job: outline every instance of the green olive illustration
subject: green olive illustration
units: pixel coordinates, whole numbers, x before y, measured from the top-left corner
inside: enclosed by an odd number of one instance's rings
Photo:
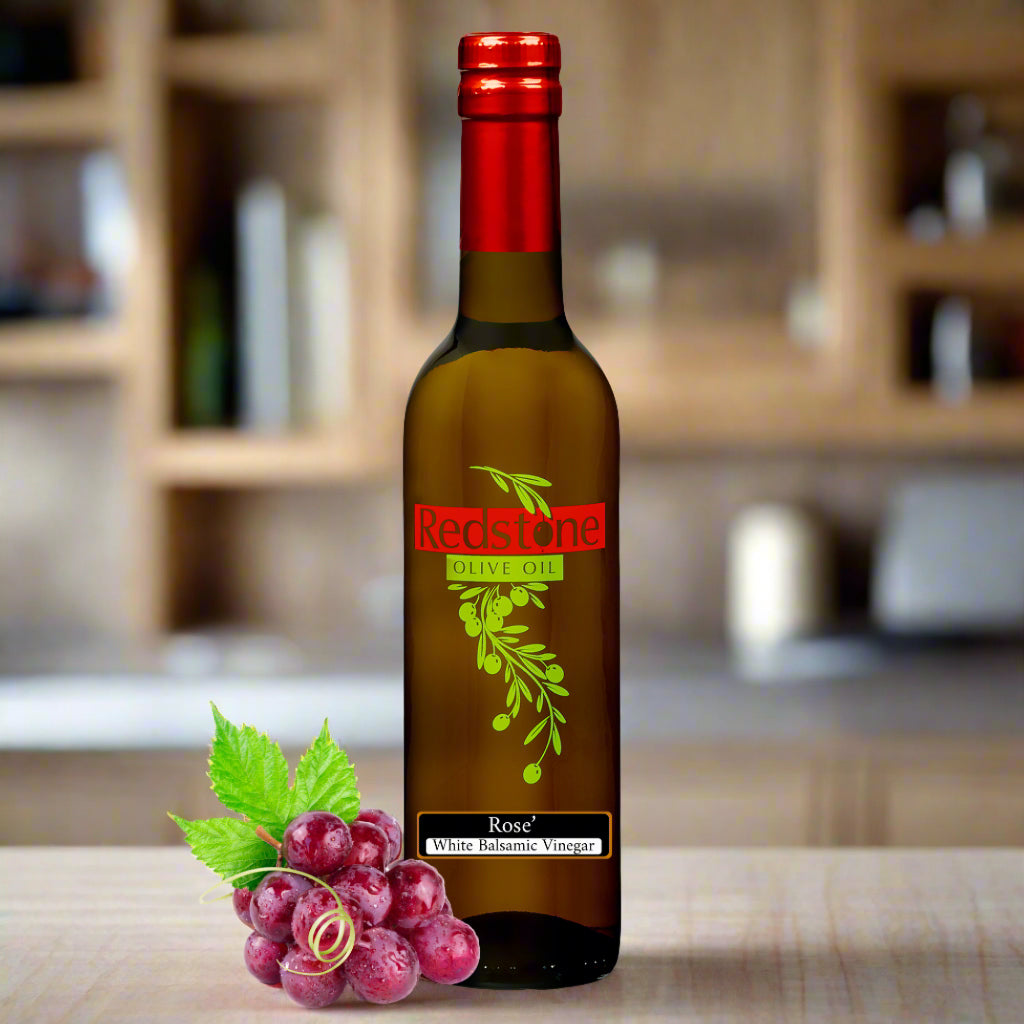
[[[516,586],[511,589],[510,598],[513,605],[520,607],[524,606],[528,603],[529,597],[527,590],[520,586]]]
[[[499,630],[503,627],[503,616],[490,612],[486,617],[485,621],[488,630],[492,632]]]
[[[493,675],[498,673],[501,667],[501,659],[497,654],[491,653],[486,656],[483,665],[485,671],[489,674]]]
[[[477,617],[477,614],[475,608],[471,602],[463,602],[460,607],[459,612],[460,619],[465,622]]]
[[[514,606],[512,601],[507,596],[499,596],[494,602],[492,607],[496,614],[503,617],[512,613]]]
[[[547,668],[546,677],[549,682],[557,684],[561,682],[564,678],[564,671],[559,665],[551,665]]]
[[[510,719],[507,714],[500,714],[495,716],[492,722],[493,729],[500,732],[505,730],[509,727]]]
[[[468,636],[473,637],[479,636],[482,630],[482,624],[477,616],[469,619],[465,623],[465,630]]]
[[[523,772],[524,781],[529,784],[534,784],[539,781],[542,773],[540,765],[535,763],[531,763],[526,766]]]

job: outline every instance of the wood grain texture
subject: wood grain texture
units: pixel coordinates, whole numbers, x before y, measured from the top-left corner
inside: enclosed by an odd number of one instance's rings
[[[1024,851],[690,851],[661,849],[625,851],[623,941],[619,965],[610,977],[594,985],[551,992],[489,992],[422,984],[409,1000],[387,1012],[390,1021],[545,1021],[806,1022],[1019,1022],[1024,993]],[[244,931],[227,904],[198,905],[211,876],[183,850],[20,848],[0,852],[0,871],[20,882],[0,892],[4,937],[6,974],[0,975],[0,1016],[20,1024],[108,1022],[228,1024],[309,1019],[308,1013],[247,977],[240,960]],[[347,1021],[380,1020],[380,1008],[359,1006],[348,993],[334,1012]],[[60,927],[71,905],[82,928]]]

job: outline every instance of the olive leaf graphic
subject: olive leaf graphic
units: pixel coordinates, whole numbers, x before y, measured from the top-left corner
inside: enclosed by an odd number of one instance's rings
[[[526,511],[531,514],[539,510],[547,518],[551,518],[551,510],[544,498],[537,492],[536,487],[551,487],[552,483],[542,477],[531,474],[510,474],[489,466],[474,466],[468,468],[489,473],[492,479],[504,492],[508,494],[510,485]]]
[[[523,582],[508,585],[508,593],[503,593],[502,584],[469,587],[459,583],[450,584],[448,589],[459,594],[459,617],[468,636],[477,640],[476,660],[478,669],[493,677],[502,672],[505,711],[496,715],[491,722],[494,731],[505,732],[517,718],[525,700],[527,707],[535,707],[540,718],[526,734],[523,745],[528,746],[546,732],[546,741],[539,755],[523,769],[523,780],[534,785],[542,776],[541,764],[550,749],[558,756],[563,751],[559,724],[566,724],[565,715],[552,703],[552,696],[569,697],[569,691],[563,685],[564,671],[556,661],[556,654],[540,643],[522,643],[530,628],[524,624],[505,624],[515,610],[532,604],[543,611],[545,604],[538,595],[549,589],[547,583]],[[532,474],[511,474],[487,465],[469,467],[487,473],[503,493],[514,493],[528,513],[540,512],[547,518],[551,517],[550,506],[535,488],[552,486],[550,481]]]

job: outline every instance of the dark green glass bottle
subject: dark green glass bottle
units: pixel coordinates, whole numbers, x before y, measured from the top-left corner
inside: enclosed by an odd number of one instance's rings
[[[502,988],[553,987],[590,982],[610,972],[617,959],[620,933],[619,728],[618,422],[614,398],[602,371],[572,333],[563,314],[559,234],[557,120],[561,107],[558,39],[542,33],[490,33],[462,39],[459,111],[463,118],[462,237],[459,314],[452,331],[426,363],[412,388],[406,413],[404,461],[405,575],[406,855],[425,858],[443,873],[454,913],[472,923],[481,940],[481,965],[467,985]]]

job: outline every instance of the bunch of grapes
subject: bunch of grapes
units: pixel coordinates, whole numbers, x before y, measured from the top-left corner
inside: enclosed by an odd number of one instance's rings
[[[411,994],[421,975],[440,984],[455,984],[467,979],[477,967],[480,955],[478,938],[471,926],[453,916],[441,874],[421,860],[397,860],[402,846],[402,831],[396,819],[382,810],[363,810],[350,827],[337,815],[315,810],[298,815],[287,827],[280,850],[289,868],[320,878],[320,886],[301,875],[282,870],[269,872],[254,890],[235,889],[233,898],[236,915],[253,930],[245,942],[244,957],[248,970],[263,984],[282,987],[295,1002],[314,1009],[334,1003],[349,985],[360,998],[375,1003],[394,1003]]]

